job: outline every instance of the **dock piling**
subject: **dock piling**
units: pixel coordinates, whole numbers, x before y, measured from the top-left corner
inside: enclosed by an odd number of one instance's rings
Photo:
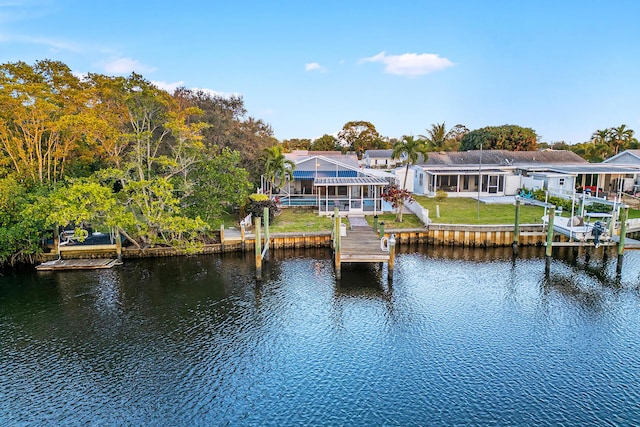
[[[548,221],[547,227],[548,227],[547,233],[546,246],[545,254],[549,259],[552,255],[552,247],[554,230],[555,210],[555,206],[551,206],[549,210]]]
[[[256,278],[261,281],[262,278],[262,258],[261,235],[261,218],[257,217],[255,219],[255,252],[256,274]]]
[[[336,278],[341,279],[341,223],[341,218],[340,218],[337,206],[334,210],[334,261],[336,273]]]
[[[520,199],[517,195],[516,198],[515,219],[514,228],[514,232],[513,249],[516,254],[517,252],[519,243],[520,231],[520,209],[521,203]]]

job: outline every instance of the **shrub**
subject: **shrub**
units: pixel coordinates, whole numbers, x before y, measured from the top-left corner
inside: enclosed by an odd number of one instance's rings
[[[277,205],[275,201],[270,199],[268,195],[262,194],[253,194],[249,196],[249,200],[246,209],[246,213],[251,213],[255,217],[263,218],[264,208],[269,208],[269,223],[273,222],[275,214],[278,209]]]
[[[438,190],[437,192],[436,190],[435,198],[438,202],[442,202],[444,200],[448,197],[448,193],[447,192],[442,190]]]

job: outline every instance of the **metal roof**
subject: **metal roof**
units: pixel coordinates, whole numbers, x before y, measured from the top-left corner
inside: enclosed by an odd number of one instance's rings
[[[553,165],[548,167],[549,170],[569,174],[635,174],[640,173],[640,167],[621,166],[621,165],[599,163],[597,164],[575,165]]]
[[[316,171],[310,170],[294,170],[293,174],[295,179],[299,179],[306,178],[311,179],[315,178],[340,177],[355,177],[358,175],[358,171],[352,170],[340,170],[336,171],[320,170]]]
[[[478,167],[475,170],[471,169],[450,169],[424,170],[429,175],[479,175]],[[482,168],[481,171],[482,174],[487,174],[487,173],[503,175],[508,175],[512,173],[506,170],[498,169],[494,169]]]
[[[319,178],[315,180],[314,185],[317,186],[341,186],[364,185],[388,185],[389,183],[386,179],[375,177],[331,177],[329,178]]]

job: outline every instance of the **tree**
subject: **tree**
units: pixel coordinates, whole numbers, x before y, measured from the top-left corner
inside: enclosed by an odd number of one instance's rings
[[[45,60],[36,62],[34,66],[30,66],[23,62],[0,64],[0,151],[11,160],[13,168],[20,176],[33,182],[43,183],[55,181],[64,175],[65,165],[69,163],[71,154],[77,143],[84,136],[79,132],[69,132],[73,124],[72,117],[86,115],[87,92],[83,90],[84,86],[65,64],[54,61]]]
[[[537,149],[537,136],[534,130],[530,128],[525,128],[514,125],[505,125],[501,126],[491,126],[475,130],[468,133],[462,138],[460,148],[461,151],[475,150],[479,149],[481,145],[485,149],[500,149],[514,151],[532,151]]]
[[[635,132],[631,129],[627,128],[625,124],[623,124],[617,127],[613,127],[609,129],[610,135],[610,140],[613,152],[613,155],[617,155],[621,148],[626,148],[634,140],[633,136]]]
[[[338,134],[338,137],[344,145],[348,146],[350,150],[356,153],[359,159],[361,159],[364,151],[374,148],[376,144],[381,138],[374,125],[369,122],[363,121],[352,121],[346,123]]]
[[[430,129],[427,129],[427,135],[420,135],[420,137],[426,141],[428,145],[429,151],[457,151],[462,137],[468,133],[468,129],[459,123],[447,132],[445,122],[438,124],[432,124]]]
[[[299,150],[309,150],[311,145],[311,139],[304,139],[292,138],[294,139],[283,140],[282,143],[283,148],[288,151]]]
[[[185,199],[186,213],[192,218],[200,217],[213,229],[217,229],[220,225],[222,216],[227,207],[242,206],[252,189],[252,185],[249,180],[249,172],[240,166],[241,161],[239,152],[224,148],[221,153],[206,161],[200,162],[190,175],[194,190],[192,194]]]
[[[340,151],[340,146],[337,139],[333,135],[324,134],[323,136],[312,141],[310,145],[310,150],[315,151]]]
[[[421,139],[416,139],[412,136],[403,136],[402,140],[396,143],[393,148],[392,158],[399,159],[405,155],[407,159],[404,180],[401,190],[406,190],[409,167],[417,162],[421,154],[425,161],[428,159],[427,148],[425,141]],[[396,222],[402,222],[402,216],[403,200],[399,200],[398,203],[397,215]]]
[[[274,187],[276,178],[278,178],[282,181],[287,177],[293,180],[293,171],[295,168],[295,163],[292,161],[286,158],[283,152],[282,146],[278,145],[273,146],[264,149],[265,169],[265,176],[270,183],[269,190],[269,194],[271,195]]]

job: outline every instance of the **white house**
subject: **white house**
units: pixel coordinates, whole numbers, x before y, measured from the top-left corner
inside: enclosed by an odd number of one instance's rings
[[[402,154],[399,159],[394,159],[392,156],[393,150],[389,149],[377,149],[373,150],[365,150],[362,160],[363,164],[368,168],[377,169],[383,169],[390,170],[404,163],[406,159],[406,154]]]

